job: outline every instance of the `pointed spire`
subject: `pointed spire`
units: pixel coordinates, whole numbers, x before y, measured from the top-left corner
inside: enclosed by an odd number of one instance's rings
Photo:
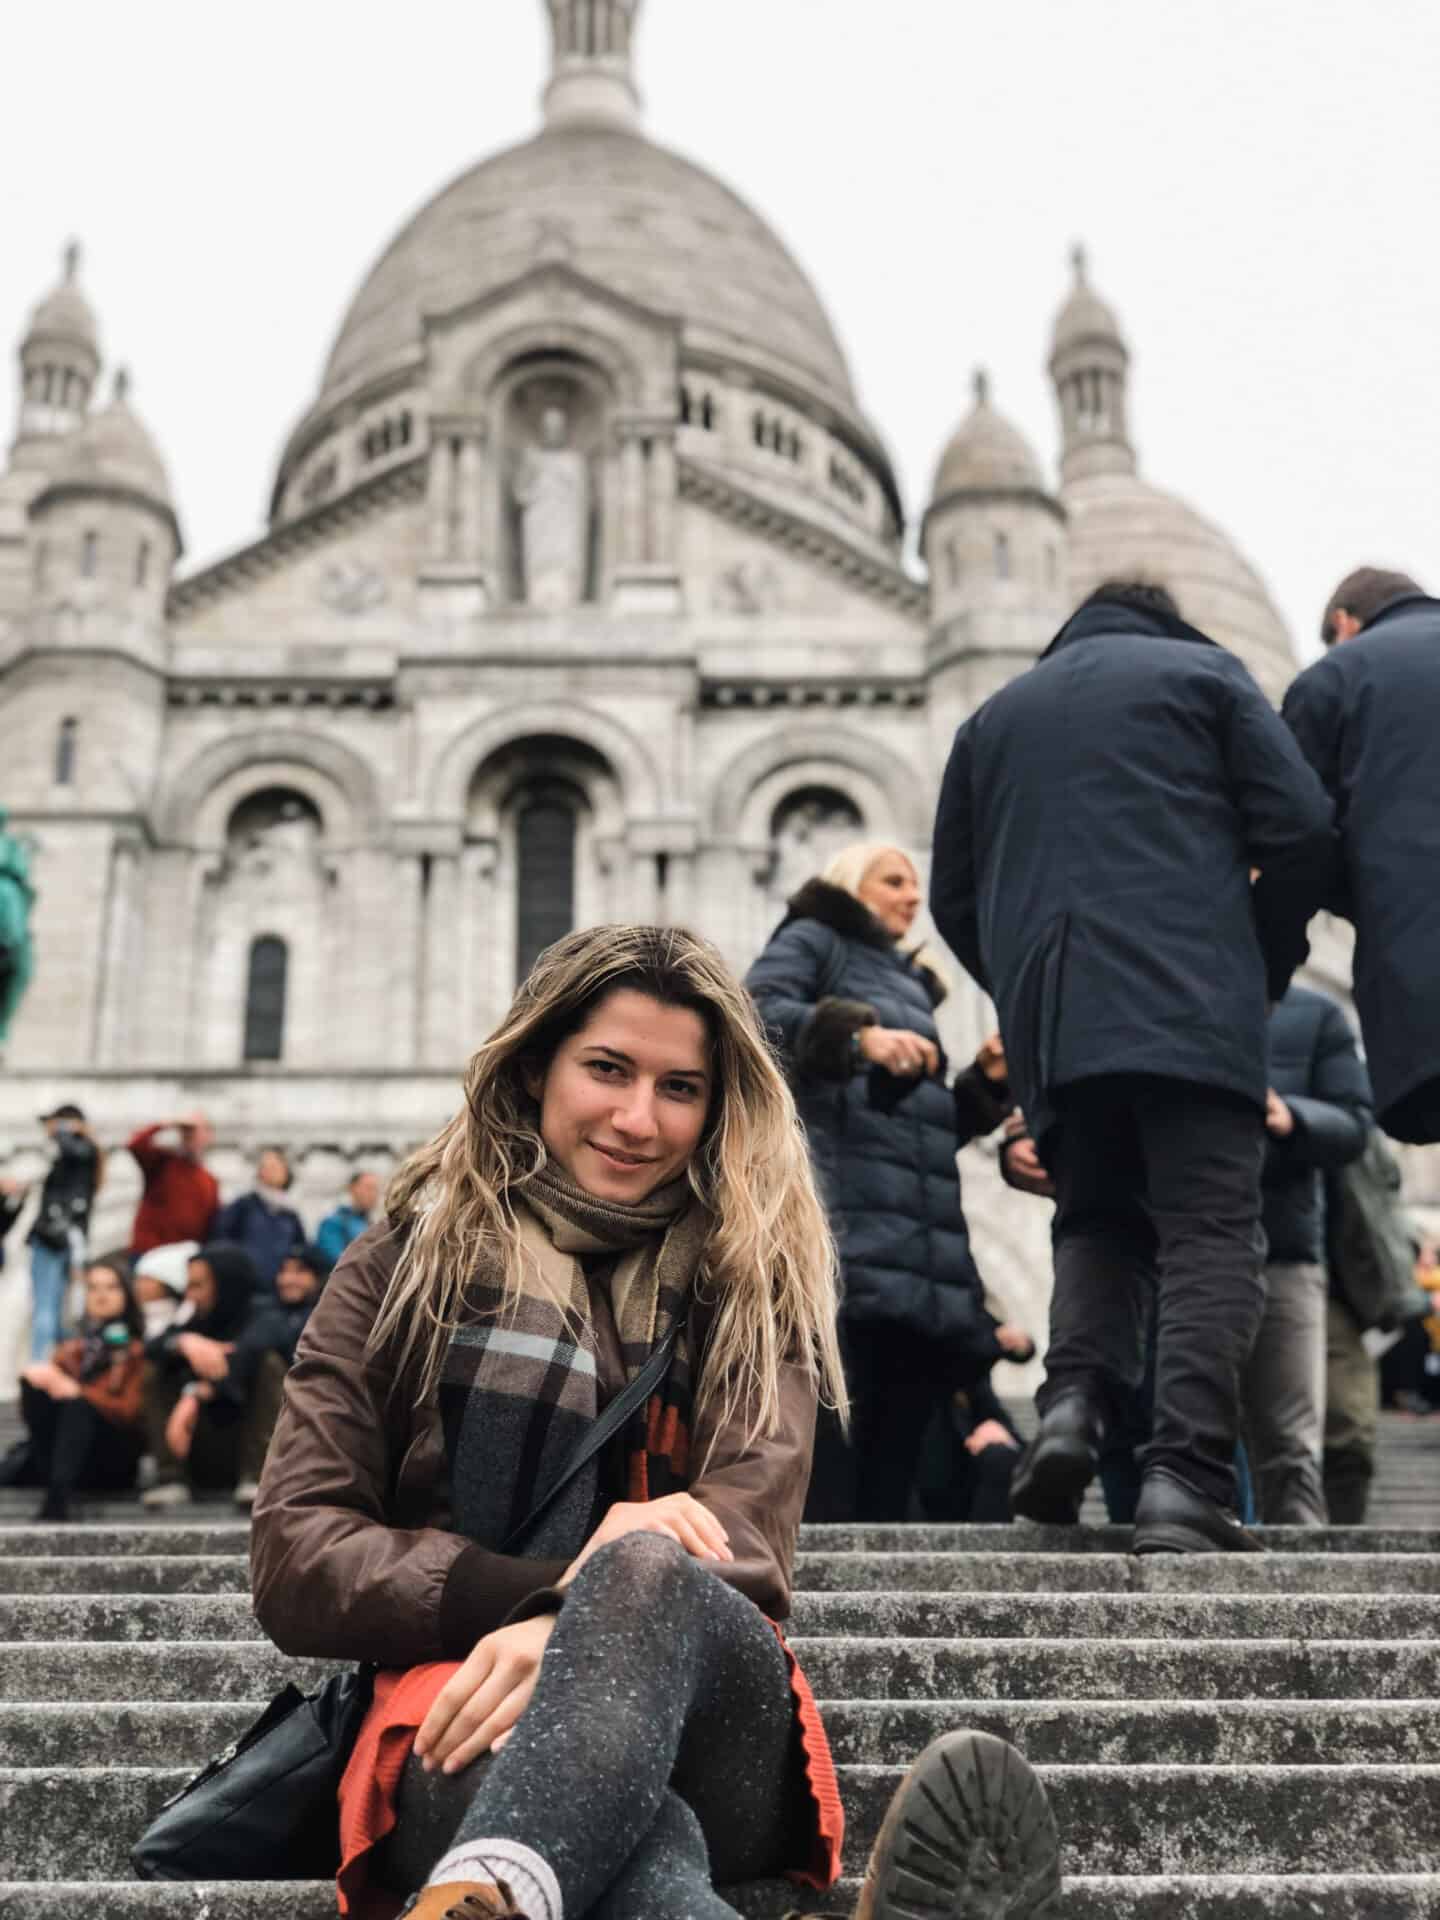
[[[594,124],[633,128],[640,122],[640,100],[632,69],[632,44],[640,0],[545,0],[553,35],[553,71],[543,99],[547,127]]]
[[[988,407],[990,400],[990,378],[988,373],[983,367],[977,367],[973,374],[973,391],[976,410]]]
[[[81,256],[81,247],[79,241],[72,238],[66,245],[63,252],[63,276],[64,284],[73,286],[77,282]]]
[[[1084,242],[1076,242],[1071,249],[1071,261],[1074,272],[1076,289],[1083,288],[1088,285],[1088,254]]]

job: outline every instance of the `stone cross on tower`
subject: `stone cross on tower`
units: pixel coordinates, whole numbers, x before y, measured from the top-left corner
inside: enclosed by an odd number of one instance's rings
[[[639,123],[640,99],[633,79],[631,49],[640,0],[546,0],[553,31],[554,51],[552,75],[543,98],[547,125],[593,124],[632,127]]]

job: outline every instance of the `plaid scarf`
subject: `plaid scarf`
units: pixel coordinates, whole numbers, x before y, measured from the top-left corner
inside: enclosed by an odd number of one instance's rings
[[[619,1254],[610,1282],[611,1299],[628,1381],[642,1369],[653,1348],[688,1310],[710,1223],[684,1181],[664,1187],[636,1206],[596,1200],[548,1163],[515,1192],[523,1249],[523,1293],[516,1308],[506,1310],[499,1254],[477,1269],[467,1293],[468,1318],[453,1332],[438,1390],[457,1531],[491,1550],[500,1549],[557,1477],[598,1415],[598,1367],[588,1282],[578,1255]],[[625,1430],[626,1498],[641,1502],[687,1487],[693,1360],[683,1329],[665,1381]],[[573,1557],[593,1529],[604,1449],[571,1482],[519,1544],[529,1557]]]

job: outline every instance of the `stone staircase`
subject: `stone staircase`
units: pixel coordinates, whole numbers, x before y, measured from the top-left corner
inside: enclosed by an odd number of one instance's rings
[[[1270,1533],[1268,1555],[1135,1561],[1123,1529],[949,1528],[816,1529],[806,1532],[793,1634],[832,1731],[850,1818],[849,1873],[857,1873],[902,1767],[938,1730],[979,1727],[1011,1739],[1042,1771],[1064,1836],[1066,1885],[1057,1920],[1440,1920],[1440,1531],[1380,1527],[1360,1532]],[[317,1920],[335,1910],[329,1885],[142,1886],[127,1880],[127,1847],[163,1799],[242,1730],[285,1680],[318,1678],[321,1666],[283,1659],[260,1637],[247,1600],[246,1527],[222,1509],[192,1512],[183,1524],[148,1524],[134,1505],[96,1503],[94,1521],[48,1529],[22,1523],[36,1496],[0,1494],[0,1913],[10,1920],[183,1914],[197,1920]],[[1387,1476],[1435,1522],[1440,1490],[1427,1494],[1421,1467],[1440,1432],[1387,1429]],[[793,1888],[754,1888],[735,1899],[754,1920],[806,1905]],[[843,1912],[847,1894],[811,1904]]]

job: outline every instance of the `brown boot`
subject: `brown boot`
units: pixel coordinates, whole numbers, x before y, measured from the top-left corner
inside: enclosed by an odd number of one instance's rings
[[[923,1912],[929,1920],[1047,1920],[1057,1913],[1060,1884],[1058,1834],[1044,1789],[1024,1759],[1001,1739],[980,1733],[954,1732],[936,1739],[913,1765],[893,1798],[871,1856],[853,1920],[899,1920]]]
[[[405,1910],[406,1916],[418,1920],[525,1920],[514,1906],[509,1889],[503,1885],[457,1882],[424,1888]]]

